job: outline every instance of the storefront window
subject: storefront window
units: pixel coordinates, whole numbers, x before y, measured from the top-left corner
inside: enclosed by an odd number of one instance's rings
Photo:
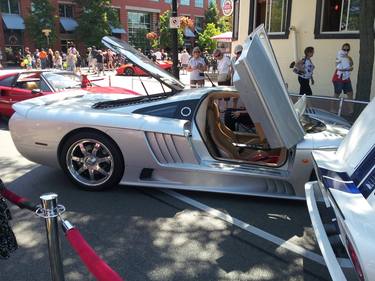
[[[260,24],[264,24],[266,29],[268,33],[284,33],[286,30],[287,8],[288,4],[288,0],[257,0],[255,10],[254,9],[255,15],[255,27],[259,26]]]
[[[134,47],[143,49],[149,48],[148,44],[149,42],[146,38],[146,34],[151,31],[151,15],[150,13],[140,12],[128,12],[128,29],[129,41]]]
[[[322,7],[322,21],[321,32],[350,32],[359,30],[360,0],[324,0]]]
[[[19,1],[17,0],[1,0],[0,3],[0,11],[3,13],[15,14],[19,14]]]
[[[203,3],[204,5],[203,0],[195,0],[195,7],[198,7],[203,8]]]
[[[195,27],[197,31],[201,32],[203,29],[204,21],[204,17],[195,17]]]
[[[322,39],[329,38],[340,38],[344,39],[355,38],[359,38],[360,0],[317,0],[316,14],[315,23],[315,38]]]
[[[59,15],[60,17],[73,18],[73,7],[72,5],[60,4],[59,7]]]

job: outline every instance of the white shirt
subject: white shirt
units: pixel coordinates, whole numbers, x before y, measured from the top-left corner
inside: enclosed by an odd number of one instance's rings
[[[158,51],[154,53],[155,56],[157,60],[162,60],[162,55],[160,51]]]
[[[218,72],[218,80],[219,82],[224,81],[226,81],[230,72],[231,63],[230,58],[224,55],[223,55],[222,59],[217,60],[218,64],[217,66]]]
[[[190,55],[186,52],[185,52],[181,54],[180,60],[181,64],[187,65],[189,61],[190,57]]]
[[[206,65],[204,60],[202,57],[196,58],[192,57],[188,62],[188,65],[193,69],[190,73],[190,80],[203,80],[205,79],[204,74],[205,73],[199,70],[195,68],[199,67],[197,66],[200,64],[204,66]]]
[[[343,71],[340,69],[348,69],[353,66],[346,52],[339,50],[336,57],[337,71],[338,69],[337,74],[342,80],[348,80],[350,77],[350,71]]]
[[[304,73],[299,75],[301,77],[305,79],[311,79],[313,75],[313,72],[315,67],[311,60],[309,58],[305,58],[304,61]]]

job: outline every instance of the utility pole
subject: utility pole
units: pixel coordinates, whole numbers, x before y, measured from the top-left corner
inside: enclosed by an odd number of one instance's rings
[[[178,58],[178,32],[177,28],[173,28],[171,31],[172,35],[172,44],[171,48],[172,52],[172,59],[173,63],[172,70],[173,75],[179,80]],[[172,0],[172,17],[177,17],[177,0]]]

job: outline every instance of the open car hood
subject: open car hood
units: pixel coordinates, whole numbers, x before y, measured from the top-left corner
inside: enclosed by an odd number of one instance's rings
[[[174,91],[180,91],[184,89],[184,84],[182,83],[168,72],[153,62],[126,42],[115,37],[106,36],[102,38],[102,43],[107,47],[119,55],[126,58],[156,79]]]
[[[276,148],[280,147],[291,148],[304,138],[304,131],[301,125],[297,114],[289,98],[288,93],[271,45],[268,39],[263,24],[253,31],[249,36],[244,44],[243,52],[235,65],[234,83],[253,121],[260,124],[271,148]]]

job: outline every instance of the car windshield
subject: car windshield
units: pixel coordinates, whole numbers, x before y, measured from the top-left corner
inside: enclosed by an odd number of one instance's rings
[[[46,79],[55,90],[58,91],[66,89],[70,89],[81,88],[81,84],[80,77],[72,73],[45,73],[44,75]]]

